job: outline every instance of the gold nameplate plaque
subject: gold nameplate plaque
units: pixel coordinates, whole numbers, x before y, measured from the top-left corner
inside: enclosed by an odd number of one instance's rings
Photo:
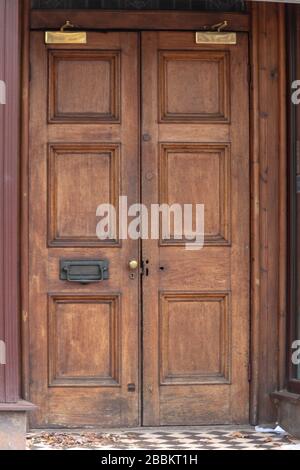
[[[48,44],[86,44],[87,42],[87,33],[85,32],[46,32],[45,35],[45,43]]]
[[[68,21],[61,27],[60,31],[47,31],[45,34],[45,43],[48,44],[87,44],[87,33],[82,31],[77,32],[73,31],[65,31],[74,27],[75,26]]]
[[[222,32],[206,31],[202,31],[200,32],[196,32],[196,44],[227,44],[236,45],[237,43],[237,37],[236,33],[232,32]]]

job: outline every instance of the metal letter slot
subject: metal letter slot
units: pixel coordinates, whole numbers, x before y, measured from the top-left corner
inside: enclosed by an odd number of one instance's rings
[[[87,44],[87,33],[82,31],[66,31],[67,29],[74,28],[74,25],[71,24],[70,21],[66,21],[65,25],[61,27],[60,31],[49,31],[45,32],[45,43],[48,44]]]
[[[235,32],[225,32],[221,30],[227,26],[228,26],[228,22],[226,20],[223,22],[212,26],[211,29],[216,29],[216,31],[202,31],[196,32],[196,44],[229,44],[233,45],[237,44],[237,36]]]
[[[83,284],[98,282],[109,279],[109,264],[107,260],[60,260],[60,280],[63,280],[71,282],[77,282]]]

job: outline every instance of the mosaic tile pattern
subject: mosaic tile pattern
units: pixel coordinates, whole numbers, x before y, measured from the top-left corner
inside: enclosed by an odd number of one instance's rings
[[[300,442],[288,435],[255,432],[253,428],[204,428],[174,428],[150,429],[146,428],[105,432],[76,431],[64,432],[57,431],[39,432],[34,432],[28,435],[28,450],[132,450],[136,449],[143,450],[237,450],[281,450],[287,448],[300,447]]]

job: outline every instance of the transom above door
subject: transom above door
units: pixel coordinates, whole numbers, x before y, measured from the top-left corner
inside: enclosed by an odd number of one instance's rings
[[[234,0],[31,0],[32,9],[86,9],[129,10],[177,10],[228,11],[243,12],[247,11],[246,2],[242,0],[238,1]]]
[[[29,320],[31,369],[30,374],[31,400],[39,406],[31,421],[34,427],[79,426],[122,426],[244,423],[248,421],[249,256],[249,162],[248,37],[246,33],[237,33],[237,45],[197,45],[194,32],[115,32],[103,33],[89,32],[87,45],[45,45],[43,32],[32,32],[31,36],[30,135],[29,188],[30,301]],[[106,241],[97,238],[98,206],[104,203],[118,208],[119,196],[127,196],[128,206],[142,201],[148,209],[153,204],[204,204],[205,222],[204,247],[199,251],[186,250],[186,240],[178,240],[173,232],[166,238],[160,230],[158,239],[137,240],[120,236],[120,217]]]

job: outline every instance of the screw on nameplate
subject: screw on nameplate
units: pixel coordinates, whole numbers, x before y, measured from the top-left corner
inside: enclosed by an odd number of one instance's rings
[[[75,26],[68,19],[62,27],[61,27],[59,31],[45,31],[45,44],[87,44],[87,33],[84,31],[74,31]]]
[[[2,80],[0,80],[0,104],[5,105],[6,103],[6,85],[4,81]]]
[[[203,31],[196,31],[196,44],[230,44],[232,45],[237,43],[237,36],[235,32],[231,32],[223,31],[224,28],[228,27],[228,21],[226,20],[220,23],[215,24],[210,27],[210,31],[205,27]]]

